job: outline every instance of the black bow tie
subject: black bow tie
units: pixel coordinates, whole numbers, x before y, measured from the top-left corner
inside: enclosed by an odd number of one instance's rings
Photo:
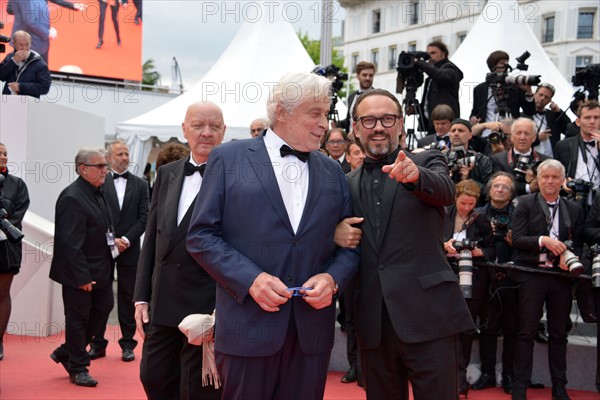
[[[128,179],[130,173],[129,171],[125,171],[123,174],[113,173],[113,179],[123,178],[124,179]]]
[[[538,115],[544,116],[545,114],[545,110],[541,110],[543,111],[536,111],[535,114]]]
[[[585,145],[591,147],[595,147],[596,145],[596,141],[594,140],[590,140],[592,141],[584,141]]]
[[[194,174],[195,172],[199,172],[202,177],[203,177],[206,168],[206,164],[203,164],[196,166],[189,162],[186,162],[185,165],[184,170],[185,176],[189,176]]]
[[[364,162],[363,160],[363,165],[366,169],[371,170],[377,168],[382,169],[380,168],[386,165],[389,165],[388,158],[386,157],[379,159],[373,159],[369,157],[365,157]]]
[[[309,156],[309,152],[304,152],[296,150],[293,149],[286,145],[282,145],[280,149],[280,153],[281,157],[284,157],[289,155],[293,155],[297,157],[300,161],[305,162],[308,160]]]
[[[547,204],[550,210],[551,209],[552,209],[557,206],[557,203],[547,203]]]

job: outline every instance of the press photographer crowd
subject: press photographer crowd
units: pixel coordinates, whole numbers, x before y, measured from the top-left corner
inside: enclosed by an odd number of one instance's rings
[[[573,75],[573,85],[581,86],[566,109],[552,101],[556,91],[551,82],[544,82],[544,71],[528,72],[528,52],[518,56],[513,70],[509,53],[500,50],[489,53],[485,80],[474,88],[472,110],[460,110],[459,86],[464,74],[450,60],[447,45],[433,40],[424,51],[402,52],[398,58],[396,94],[402,94],[403,104],[388,90],[375,88],[376,65],[362,61],[355,68],[359,89],[348,95],[348,114],[341,119],[335,107],[348,75],[334,65],[285,76],[272,88],[264,117],[250,122],[249,139],[222,144],[228,117],[213,103],[195,103],[188,108],[181,128],[189,146],[165,145],[154,184],[129,172],[129,148],[120,140],[103,149],[81,149],[74,160],[78,179],[63,190],[56,204],[55,245],[50,278],[62,285],[67,339],[50,357],[64,367],[74,385],[93,387],[99,383],[88,372],[92,360],[106,356],[108,340],[103,336],[113,303],[112,280],[117,269],[121,360],[134,361],[137,338],[143,338],[139,376],[149,399],[285,399],[323,398],[336,317],[347,337],[348,370],[340,381],[364,387],[368,399],[408,399],[409,383],[414,399],[456,400],[458,396],[499,386],[515,400],[544,385],[532,381],[534,342],[547,343],[552,399],[567,400],[567,338],[575,322],[571,314],[574,302],[581,322],[598,325],[600,306],[600,108],[598,101],[600,64],[588,66]],[[21,223],[30,202],[25,183],[7,170],[7,148],[0,143],[0,333],[4,335],[10,314],[10,285],[21,264]],[[0,65],[5,94],[41,96],[49,83],[46,64],[30,50],[31,38],[23,31],[13,34],[15,49]],[[480,346],[481,375],[467,381],[472,345]],[[501,381],[495,380],[498,337],[502,337]],[[214,320],[214,328],[200,341],[199,326]],[[255,172],[247,180],[227,168]],[[413,114],[417,126],[406,130],[405,117]],[[595,384],[600,393],[600,355]],[[285,96],[291,85],[301,96]],[[204,315],[194,326],[187,317]],[[292,180],[289,168],[299,174]],[[565,109],[577,117],[572,122]]]

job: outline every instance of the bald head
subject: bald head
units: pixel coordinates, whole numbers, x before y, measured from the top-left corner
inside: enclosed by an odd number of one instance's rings
[[[222,142],[226,128],[221,110],[216,104],[209,102],[199,102],[193,104],[188,107],[182,127],[184,136],[188,141],[193,158],[196,163],[202,163],[206,162],[211,150]]]

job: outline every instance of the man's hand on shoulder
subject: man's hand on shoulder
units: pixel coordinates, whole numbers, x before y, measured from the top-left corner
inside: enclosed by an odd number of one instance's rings
[[[276,312],[280,310],[279,306],[287,302],[292,297],[292,293],[286,289],[287,287],[279,278],[266,273],[267,272],[262,272],[257,276],[249,290],[250,295],[262,309],[268,312]]]
[[[402,183],[415,183],[419,178],[420,173],[415,163],[409,158],[408,158],[402,149],[398,154],[396,161],[391,165],[387,165],[382,167],[382,171],[388,174],[390,178],[394,179]]]

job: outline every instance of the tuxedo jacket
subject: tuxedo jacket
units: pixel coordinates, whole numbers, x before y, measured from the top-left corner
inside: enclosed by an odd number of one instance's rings
[[[113,224],[106,203],[102,204],[102,198],[97,194],[98,189],[79,176],[75,181],[62,191],[57,200],[55,214],[54,252],[50,270],[50,278],[63,285],[76,288],[95,280],[95,288],[103,288],[112,285],[112,257],[107,241],[106,234]]]
[[[513,251],[515,264],[538,268],[540,254],[539,237],[549,235],[547,219],[549,212],[541,203],[547,204],[540,192],[521,196],[511,220]],[[563,241],[570,240],[574,242],[576,254],[581,255],[582,239],[582,232],[584,217],[579,205],[562,197],[559,201],[559,240]],[[524,274],[517,271],[511,271],[511,278],[517,281],[522,281],[524,275],[528,277],[532,274]]]
[[[263,137],[226,143],[212,150],[206,169],[204,181],[193,213],[188,236],[188,251],[217,280],[215,349],[225,354],[248,357],[273,355],[282,348],[291,316],[295,317],[300,349],[305,354],[318,354],[330,352],[333,345],[336,303],[317,311],[300,297],[294,297],[281,306],[278,312],[264,312],[249,294],[249,289],[258,275],[264,272],[279,278],[288,287],[302,286],[309,278],[319,273],[329,273],[340,288],[345,287],[357,270],[359,257],[357,250],[336,248],[333,241],[336,225],[344,218],[351,216],[351,201],[346,179],[338,163],[317,151],[310,152],[308,161],[309,185],[303,213],[296,234],[290,223]]]
[[[567,177],[571,178],[575,178],[577,169],[578,157],[580,149],[584,147],[583,140],[579,134],[578,136],[569,137],[558,142],[554,150],[554,158],[561,162],[565,168]],[[596,174],[600,172],[597,170]]]
[[[159,169],[154,187],[143,246],[138,264],[134,296],[134,301],[145,301],[150,303],[150,323],[166,326],[175,327],[189,314],[210,314],[214,311],[215,281],[195,261],[186,250],[186,236],[193,207],[193,203],[178,226],[177,217],[179,201],[184,179],[184,166],[189,157],[164,165]]]
[[[566,134],[567,130],[567,125],[571,123],[570,119],[562,110],[556,113],[551,110],[545,109],[543,113],[546,122],[547,128],[551,130],[551,135],[549,139],[554,152],[555,145],[561,140],[561,134]],[[533,146],[536,146],[540,143],[538,138]]]
[[[517,119],[522,115],[520,109],[522,109],[524,115],[531,117],[535,111],[535,101],[527,101],[524,91],[519,88],[509,85],[509,98],[507,104],[512,118]],[[485,81],[476,86],[473,91],[473,107],[470,116],[478,117],[480,122],[486,122],[487,110],[489,98],[488,90],[489,86]]]
[[[140,252],[140,237],[144,232],[148,216],[149,200],[149,195],[146,181],[130,173],[127,180],[122,209],[119,206],[118,200],[113,178],[112,173],[108,173],[104,185],[104,191],[106,199],[110,208],[113,219],[116,239],[125,236],[130,242],[130,247],[120,254],[116,261],[125,265],[137,265]]]
[[[433,109],[440,104],[445,104],[451,107],[456,118],[460,118],[459,85],[464,76],[461,70],[454,64],[446,58],[441,60],[433,65],[423,60],[416,61],[416,66],[426,73],[428,77],[425,82],[425,87],[429,88],[423,91],[423,95],[421,105],[423,106],[427,105],[427,112],[430,117]],[[424,97],[427,93],[427,99]]]
[[[376,348],[381,343],[382,309],[384,301],[396,334],[404,343],[420,343],[456,334],[473,328],[473,322],[454,273],[448,263],[443,245],[445,211],[444,207],[453,203],[455,195],[454,185],[449,177],[445,159],[439,151],[432,150],[415,154],[406,153],[418,167],[420,176],[416,184],[403,184],[391,179],[385,181],[381,214],[380,238],[376,236],[371,224],[362,223],[363,234],[360,247],[361,257],[356,293],[355,325],[360,348],[364,350]],[[364,167],[359,167],[348,174],[355,216],[369,218],[361,193],[361,178]]]
[[[490,158],[492,162],[494,172],[503,171],[512,174],[514,177],[514,168],[517,164],[518,158],[511,149],[511,153],[505,151],[498,153],[493,154]],[[526,182],[519,181],[515,181],[516,186],[517,190],[517,195],[527,194],[526,189]],[[532,161],[539,162],[543,161],[550,158],[544,154],[538,153],[533,149],[532,155],[533,159]]]

